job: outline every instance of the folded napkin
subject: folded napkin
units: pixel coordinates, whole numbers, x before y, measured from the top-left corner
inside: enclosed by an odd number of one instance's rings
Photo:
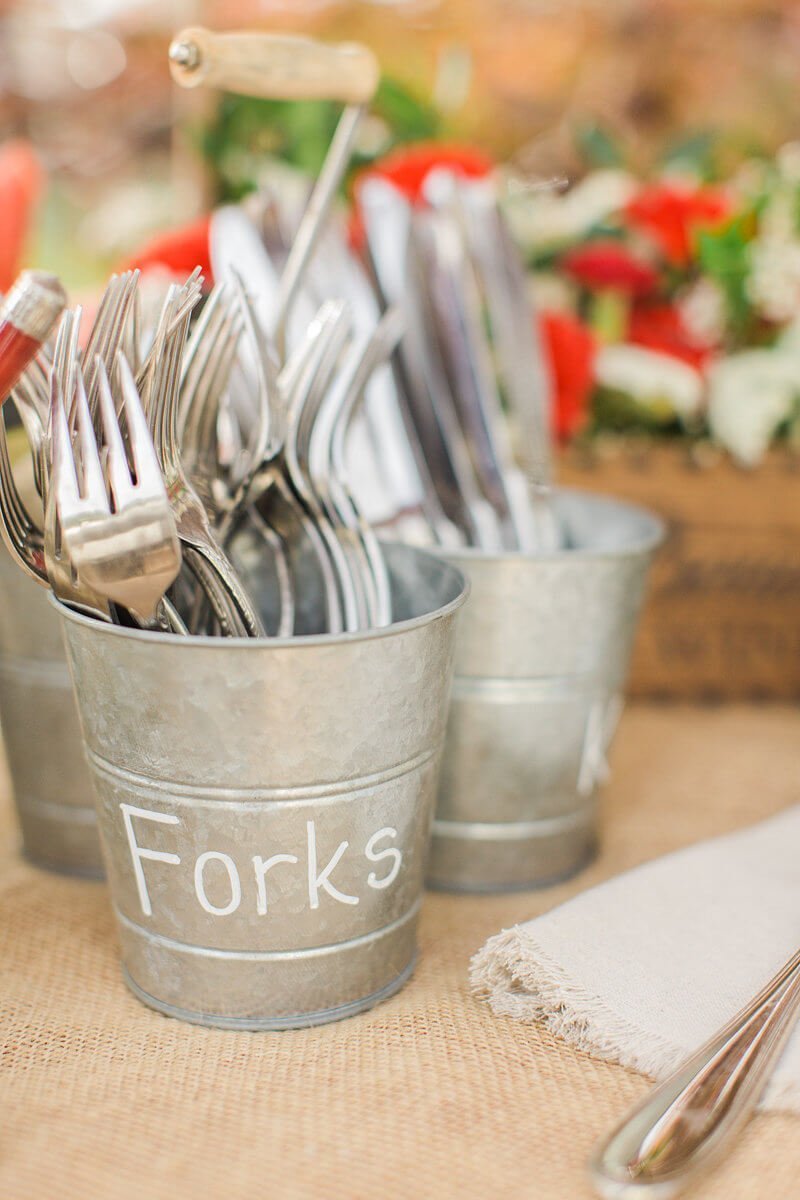
[[[472,985],[497,1013],[543,1024],[578,1048],[658,1078],[664,1077],[752,998],[800,946],[800,810],[800,805],[758,825],[669,855],[588,890],[545,915],[495,935],[472,960]],[[794,1034],[772,1078],[762,1107],[800,1112],[800,1027]]]

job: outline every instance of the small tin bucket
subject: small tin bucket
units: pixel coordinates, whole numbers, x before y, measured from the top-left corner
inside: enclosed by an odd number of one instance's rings
[[[315,1025],[363,1011],[396,991],[411,973],[452,671],[455,617],[468,588],[457,568],[415,548],[386,547],[392,583],[395,625],[365,633],[264,640],[184,638],[104,625],[63,608],[61,612],[96,795],[110,891],[117,918],[126,980],[139,999],[170,1016],[221,1028],[265,1030]]]
[[[78,718],[64,648],[60,623],[48,600],[47,592],[29,580],[0,546],[0,721],[26,857],[36,865],[79,876],[101,877],[102,863],[90,777],[85,761]]]
[[[554,500],[568,539],[566,550],[540,556],[462,551],[446,554],[472,581],[472,594],[459,628],[452,702],[441,776],[428,877],[430,886],[449,890],[498,891],[544,886],[571,875],[591,858],[596,845],[598,786],[606,776],[606,753],[615,728],[649,562],[663,535],[663,522],[642,509],[585,493],[559,490]]]

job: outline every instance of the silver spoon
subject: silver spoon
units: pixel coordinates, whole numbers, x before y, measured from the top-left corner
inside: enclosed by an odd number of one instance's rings
[[[757,996],[667,1079],[655,1087],[595,1151],[589,1162],[590,1177],[598,1193],[607,1200],[666,1200],[679,1194],[702,1171],[727,1152],[751,1115],[800,1012],[800,954],[799,950]]]

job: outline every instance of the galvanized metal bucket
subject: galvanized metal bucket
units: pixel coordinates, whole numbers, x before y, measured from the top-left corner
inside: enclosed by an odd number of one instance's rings
[[[167,1014],[206,1025],[238,1029],[276,1029],[320,1024],[365,1010],[397,990],[410,975],[452,672],[455,617],[468,589],[458,569],[418,549],[387,547],[396,624],[361,634],[261,640],[181,638],[108,626],[61,609],[88,754],[96,785],[99,819],[127,983],[142,1001]]]
[[[568,549],[537,557],[520,554],[493,555],[478,551],[448,552],[447,559],[465,571],[472,583],[471,598],[459,627],[453,693],[427,882],[433,887],[467,891],[500,891],[548,885],[575,872],[594,854],[597,832],[597,792],[606,775],[606,754],[616,723],[649,562],[663,535],[663,522],[644,510],[587,493],[560,491],[556,497],[558,515],[568,535]]]
[[[37,865],[70,874],[94,877],[102,876],[102,862],[90,776],[85,760],[59,619],[48,602],[47,593],[26,577],[0,546],[0,721],[26,857]]]

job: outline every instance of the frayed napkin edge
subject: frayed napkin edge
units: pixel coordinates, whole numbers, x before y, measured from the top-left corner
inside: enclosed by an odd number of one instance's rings
[[[539,1023],[577,1050],[636,1071],[657,1080],[669,1075],[687,1055],[686,1051],[622,1019],[595,996],[589,993],[549,957],[529,930],[516,926],[492,936],[472,958],[470,968],[470,985],[476,996],[489,1004],[495,1014],[530,1023]],[[772,1078],[761,1105],[797,1115],[800,1111],[800,1090],[789,1081],[780,1081]]]

